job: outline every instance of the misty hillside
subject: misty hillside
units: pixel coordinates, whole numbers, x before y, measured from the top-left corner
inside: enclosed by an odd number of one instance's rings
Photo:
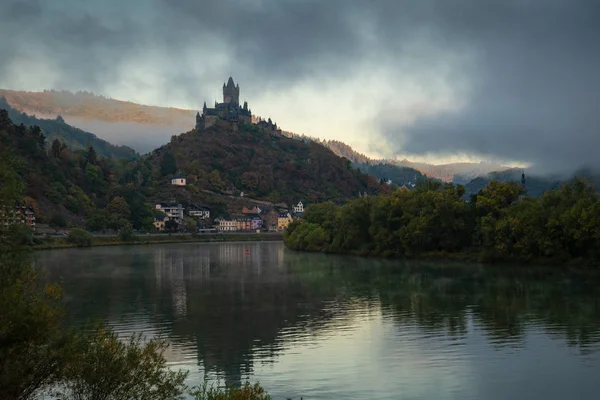
[[[508,167],[495,163],[485,163],[487,162],[473,163],[467,162],[443,164],[437,165],[424,163],[414,162],[405,159],[403,160],[394,162],[395,164],[407,167],[413,168],[430,177],[439,179],[446,182],[451,182],[463,184],[467,183],[473,179],[479,177],[483,177],[492,172],[502,171],[508,169]]]
[[[0,109],[5,109],[13,123],[17,125],[22,124],[26,126],[39,126],[47,139],[47,147],[55,139],[59,140],[72,150],[80,150],[85,149],[91,144],[98,154],[105,157],[114,158],[136,159],[138,155],[132,148],[125,146],[116,146],[106,141],[99,138],[93,134],[74,127],[66,123],[60,116],[55,119],[41,119],[26,114],[15,109],[9,104],[5,98],[0,97]]]
[[[173,135],[192,128],[195,121],[195,110],[149,106],[113,99],[87,92],[54,91],[30,92],[7,90],[0,89],[0,96],[4,96],[15,109],[31,114],[46,116],[53,118],[60,114],[69,124],[94,133],[103,139],[115,144],[130,146],[143,155],[168,142]],[[401,167],[411,168],[428,177],[465,184],[477,177],[485,177],[489,172],[506,170],[501,164],[483,163],[459,163],[436,165],[409,161],[375,160],[355,150],[350,146],[340,141],[321,139],[291,132],[284,130],[283,135],[291,138],[316,142],[330,149],[338,156],[347,158],[358,166],[367,164],[374,165],[380,164],[399,165],[400,169],[387,175],[403,174],[406,170]],[[379,178],[384,178],[377,167],[372,173]]]
[[[284,201],[289,203],[301,200],[310,203],[332,200],[338,201],[357,196],[365,192],[373,194],[389,191],[388,185],[381,185],[373,176],[364,174],[353,168],[349,160],[336,156],[332,151],[314,142],[304,142],[288,138],[276,133],[262,129],[255,125],[240,125],[238,133],[232,130],[231,124],[223,122],[205,129],[196,130],[174,137],[170,143],[152,152],[147,158],[155,169],[159,168],[167,177],[179,170],[185,173],[190,183],[199,188],[237,195],[243,190],[249,197],[277,202]]]
[[[29,92],[0,89],[0,97],[5,97],[11,106],[16,109],[27,113],[46,116],[70,116],[109,122],[133,122],[142,124],[163,125],[175,125],[183,119],[192,122],[196,111],[167,107],[162,107],[142,105],[127,101],[118,100],[87,92],[75,92],[50,90],[42,92]]]
[[[465,184],[465,196],[469,196],[477,193],[484,188],[485,188],[490,181],[495,180],[503,182],[515,182],[520,183],[522,178],[523,169],[517,168],[513,168],[498,172],[492,172],[485,176],[478,177]],[[558,177],[543,177],[526,174],[526,182],[525,186],[527,195],[537,197],[550,190],[558,188],[562,182]],[[578,176],[582,177],[579,173]]]

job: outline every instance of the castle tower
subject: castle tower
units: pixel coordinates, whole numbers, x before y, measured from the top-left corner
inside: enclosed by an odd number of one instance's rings
[[[201,128],[202,124],[202,116],[201,118],[199,111],[196,116],[196,124],[195,128],[197,129]]]
[[[236,86],[231,76],[227,83],[223,85],[223,103],[231,103],[235,105],[239,105],[239,95],[240,91],[239,84]]]

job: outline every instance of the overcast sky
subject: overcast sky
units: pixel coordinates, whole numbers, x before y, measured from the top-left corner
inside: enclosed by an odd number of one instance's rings
[[[54,89],[86,90],[136,102],[196,109],[221,97],[221,85],[231,74],[240,85],[242,101],[247,99],[254,114],[272,117],[283,129],[346,142],[366,153],[390,157],[406,155],[440,161],[452,158],[486,159],[530,163],[548,169],[567,169],[586,164],[600,165],[600,1],[594,0],[319,0],[93,0],[0,0],[0,87],[31,90]]]

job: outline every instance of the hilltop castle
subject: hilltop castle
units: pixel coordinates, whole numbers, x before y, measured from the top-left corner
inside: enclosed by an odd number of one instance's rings
[[[226,84],[223,84],[223,102],[219,103],[215,102],[214,108],[207,108],[205,101],[202,116],[198,111],[196,118],[196,129],[202,128],[206,128],[214,124],[219,119],[232,122],[239,122],[251,124],[252,120],[252,115],[247,102],[240,106],[239,101],[240,89],[238,84],[236,86],[231,76]]]
[[[254,122],[261,127],[269,129],[278,132],[280,131],[276,124],[272,122],[270,118],[266,121],[258,118],[253,122],[253,117],[246,100],[241,107],[239,102],[240,92],[239,84],[235,84],[233,79],[230,76],[227,82],[223,84],[223,103],[215,102],[214,108],[207,108],[205,101],[202,114],[198,112],[196,116],[196,129],[207,128],[215,124],[218,120],[222,120],[232,122],[234,130],[237,131],[238,123],[250,124]]]

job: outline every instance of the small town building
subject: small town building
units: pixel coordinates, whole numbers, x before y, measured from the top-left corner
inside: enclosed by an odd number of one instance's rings
[[[280,231],[285,230],[293,220],[292,215],[288,212],[280,212],[278,217],[277,226],[277,230]]]
[[[190,204],[188,208],[188,215],[195,218],[204,219],[210,219],[210,209],[208,206],[201,204]]]
[[[160,203],[155,206],[156,210],[162,211],[164,213],[168,216],[170,220],[174,220],[178,224],[183,223],[184,213],[184,208],[181,204],[173,203]]]
[[[24,224],[28,226],[33,230],[35,230],[36,224],[36,220],[35,213],[33,207],[27,204],[17,204],[12,208],[8,207],[4,207],[0,208],[0,221],[5,229],[14,224]]]
[[[293,207],[293,212],[298,214],[302,214],[304,211],[304,206],[302,202],[300,201],[294,206]]]
[[[154,217],[154,222],[153,224],[156,231],[160,231],[161,232],[166,230],[166,224],[169,220],[169,217],[165,214],[159,214]]]
[[[178,172],[171,180],[171,184],[173,185],[180,186],[186,186],[186,179],[181,172]]]
[[[240,231],[250,231],[251,229],[251,218],[246,215],[242,215],[244,216],[238,216],[234,217],[235,222],[236,220],[237,230]]]
[[[272,207],[268,208],[262,208],[260,215],[263,221],[263,226],[269,230],[273,231],[277,230],[279,213],[275,208]]]
[[[232,232],[237,231],[237,224],[235,219],[229,218],[220,217],[215,220],[216,224],[216,229],[221,232]]]
[[[248,208],[244,206],[242,212],[244,214],[259,214],[263,211],[257,206],[255,206],[251,208]]]
[[[247,214],[247,217],[250,218],[250,230],[254,231],[259,230],[263,227],[263,221],[261,217],[257,214]]]

